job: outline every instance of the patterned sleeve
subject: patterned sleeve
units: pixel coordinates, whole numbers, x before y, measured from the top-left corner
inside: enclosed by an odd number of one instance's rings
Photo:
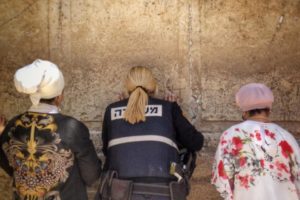
[[[291,171],[292,175],[291,178],[294,182],[296,187],[298,196],[300,197],[300,149],[298,144],[294,136],[289,133],[285,131],[286,134],[285,135],[287,142],[283,141],[280,142],[279,145],[281,148],[283,156],[287,156],[289,157],[291,161],[290,162]],[[291,146],[290,148],[288,145],[289,143]]]
[[[294,172],[294,176],[296,177],[295,179],[295,183],[297,191],[298,196],[300,199],[300,150],[298,145],[297,148],[297,153],[295,155],[295,169],[293,170]]]
[[[8,175],[12,177],[13,175],[13,169],[10,165],[7,157],[4,150],[3,151],[4,143],[8,144],[7,143],[9,139],[9,138],[8,134],[15,121],[15,117],[14,119],[10,120],[10,122],[9,122],[0,136],[0,166]]]
[[[216,188],[222,197],[226,200],[232,200],[233,198],[233,185],[234,179],[233,181],[234,173],[234,165],[233,158],[230,152],[231,152],[231,147],[230,143],[231,139],[229,136],[229,129],[222,134],[222,135],[219,142],[217,150],[215,156],[213,167],[211,183],[215,185]]]

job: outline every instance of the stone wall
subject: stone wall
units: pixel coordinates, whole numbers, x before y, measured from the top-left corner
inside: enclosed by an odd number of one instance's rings
[[[186,115],[195,126],[203,131],[207,137],[206,151],[214,151],[220,132],[240,120],[240,114],[234,103],[234,94],[242,84],[253,82],[263,82],[272,88],[276,97],[272,114],[274,120],[292,132],[296,137],[300,138],[300,0],[231,0],[225,1],[217,0],[101,0],[3,0],[0,3],[0,71],[1,75],[0,88],[0,111],[9,118],[27,109],[30,105],[29,99],[25,96],[17,93],[13,85],[13,74],[19,67],[32,62],[36,58],[48,59],[58,64],[64,73],[66,81],[64,113],[72,115],[85,122],[93,133],[92,137],[99,148],[99,137],[104,109],[111,102],[116,100],[118,95],[123,89],[122,79],[132,66],[141,65],[151,67],[159,83],[158,97],[163,97],[165,93],[172,92],[180,96],[180,103]],[[210,168],[209,160],[201,164]],[[202,190],[200,182],[195,187]],[[194,195],[191,199],[198,199]]]

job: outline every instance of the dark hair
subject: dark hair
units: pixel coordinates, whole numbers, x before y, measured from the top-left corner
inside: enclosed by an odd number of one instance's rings
[[[40,99],[40,103],[53,104],[56,98],[55,96],[54,98],[48,99]]]
[[[260,114],[264,112],[268,115],[270,114],[270,108],[265,108],[261,109],[255,109],[247,111],[248,112],[250,117],[254,116],[255,115]]]

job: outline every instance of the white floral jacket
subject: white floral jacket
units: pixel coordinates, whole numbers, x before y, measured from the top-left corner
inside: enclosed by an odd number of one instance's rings
[[[212,182],[225,200],[299,200],[300,182],[300,152],[299,147],[294,137],[281,127],[273,123],[264,123],[249,120],[231,127],[222,134],[215,157],[213,171]]]

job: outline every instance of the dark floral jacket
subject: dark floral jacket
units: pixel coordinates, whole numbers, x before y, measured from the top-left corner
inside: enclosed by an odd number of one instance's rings
[[[31,112],[27,112],[12,119],[8,124],[0,138],[0,165],[9,175],[13,177],[14,185],[14,199],[21,200],[87,200],[86,186],[91,184],[100,176],[101,168],[101,163],[97,156],[92,142],[89,137],[89,132],[86,126],[74,118],[57,113],[53,114]]]

